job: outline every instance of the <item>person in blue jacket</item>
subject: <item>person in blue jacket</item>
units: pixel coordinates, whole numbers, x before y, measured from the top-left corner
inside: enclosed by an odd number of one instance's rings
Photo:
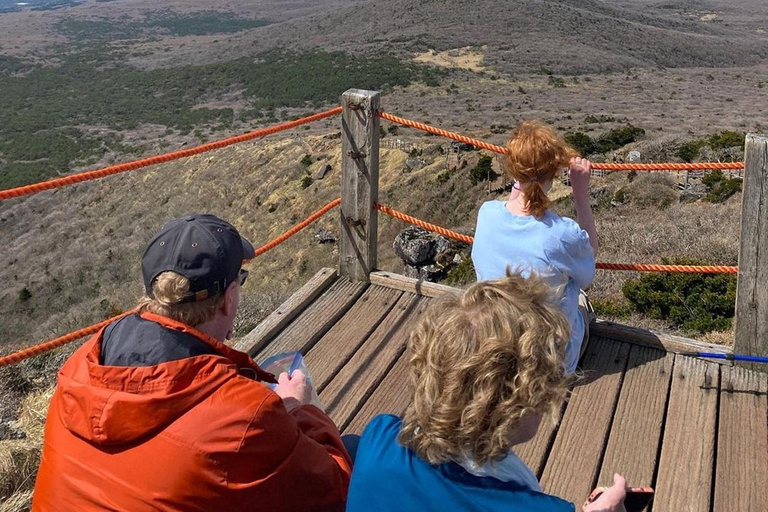
[[[566,374],[563,362],[570,329],[556,294],[545,280],[535,275],[525,277],[508,271],[506,278],[474,284],[462,294],[446,297],[426,312],[411,335],[409,343],[413,398],[402,419],[392,415],[378,415],[367,425],[358,444],[348,497],[347,512],[408,511],[442,512],[449,511],[486,512],[574,511],[574,504],[542,492],[536,476],[514,452],[513,447],[533,438],[544,415],[558,411],[567,394],[570,377]],[[624,511],[625,479],[616,475],[614,485],[584,511]]]

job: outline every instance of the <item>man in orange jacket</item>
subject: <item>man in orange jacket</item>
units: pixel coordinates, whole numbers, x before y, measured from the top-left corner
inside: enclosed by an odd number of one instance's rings
[[[309,404],[312,390],[303,373],[281,374],[278,381],[263,370],[246,354],[226,346],[221,340],[229,339],[247,271],[241,269],[242,261],[254,257],[254,247],[226,222],[211,215],[191,215],[168,223],[149,244],[141,260],[147,297],[142,300],[137,313],[123,317],[101,330],[74,354],[62,368],[47,420],[42,458],[33,501],[33,511],[257,511],[343,510],[352,466],[335,424],[320,410]],[[277,383],[274,393],[265,383]]]

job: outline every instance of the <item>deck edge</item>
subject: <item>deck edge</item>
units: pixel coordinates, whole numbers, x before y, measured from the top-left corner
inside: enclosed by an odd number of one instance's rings
[[[637,328],[599,319],[590,325],[590,334],[638,345],[657,349],[672,353],[691,352],[707,352],[727,354],[732,353],[732,347],[704,342],[670,334],[653,332],[649,330]],[[731,364],[730,362],[723,360],[709,360],[723,364]]]
[[[319,270],[312,278],[293,294],[274,311],[257,325],[253,330],[244,336],[233,345],[235,349],[253,355],[267,345],[282,329],[337,280],[338,275],[336,269],[325,267]]]
[[[370,280],[371,284],[382,286],[427,297],[437,298],[449,293],[460,293],[461,289],[442,284],[419,280],[391,272],[385,271],[375,271],[370,273]]]

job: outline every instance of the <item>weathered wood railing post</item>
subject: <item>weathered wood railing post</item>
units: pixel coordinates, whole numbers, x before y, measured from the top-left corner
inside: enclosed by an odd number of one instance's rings
[[[341,233],[339,245],[339,275],[354,281],[368,281],[370,272],[377,267],[377,226],[378,212],[373,206],[378,200],[379,164],[379,119],[376,115],[379,105],[380,97],[379,92],[351,89],[342,94],[342,180]]]
[[[741,219],[741,231],[736,308],[734,353],[768,357],[768,137],[752,134],[746,136],[745,151],[745,165]],[[768,365],[752,364],[753,369],[768,371]]]

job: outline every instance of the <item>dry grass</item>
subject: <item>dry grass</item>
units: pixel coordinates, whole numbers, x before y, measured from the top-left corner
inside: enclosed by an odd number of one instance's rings
[[[487,46],[483,46],[479,52],[470,46],[439,52],[433,49],[418,54],[414,57],[414,61],[422,63],[427,63],[451,69],[462,69],[476,72],[487,71],[483,64],[484,56],[482,51],[487,50]]]
[[[27,490],[16,493],[9,497],[7,500],[0,502],[0,512],[27,512],[31,509],[32,497],[32,490]]]
[[[20,408],[19,419],[12,425],[26,433],[26,440],[0,441],[0,511],[21,511],[28,510],[31,502],[31,496],[40,460],[45,421],[49,404],[54,388],[50,388],[30,394],[23,401]]]

